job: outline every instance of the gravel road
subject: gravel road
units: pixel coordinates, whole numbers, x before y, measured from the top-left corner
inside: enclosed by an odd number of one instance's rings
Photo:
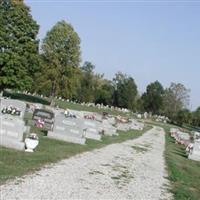
[[[89,199],[93,200],[102,199],[126,199],[143,200],[172,199],[172,195],[168,191],[169,183],[165,177],[167,176],[165,167],[165,163],[163,155],[165,142],[163,129],[155,127],[140,137],[134,140],[130,140],[119,144],[113,144],[100,149],[78,155],[42,169],[34,174],[26,176],[22,178],[9,183],[5,185],[0,186],[0,200],[21,199],[27,200],[32,199],[57,199]]]

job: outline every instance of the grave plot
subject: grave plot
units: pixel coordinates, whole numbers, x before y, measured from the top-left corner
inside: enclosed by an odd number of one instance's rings
[[[192,160],[200,161],[200,140],[196,140],[193,145],[193,149],[189,154],[188,158]]]
[[[76,128],[81,132],[83,137],[90,139],[99,140],[101,140],[101,134],[100,136],[99,131],[97,127],[99,122],[97,122],[94,120],[87,120],[79,118],[73,119],[69,118],[65,118],[63,121],[64,124],[68,126],[70,126]]]
[[[84,130],[84,136],[87,138],[97,140],[101,140],[101,133],[111,136],[114,135],[118,135],[117,132],[116,128],[112,125],[115,123],[115,118],[113,117],[108,117],[110,118],[106,119],[107,123],[102,123],[102,115],[92,112],[80,111],[70,110],[68,109],[66,110],[72,113],[76,116],[76,125],[80,130]],[[69,117],[65,119],[73,119]]]
[[[101,134],[100,136],[98,125],[99,127],[100,123],[94,120],[88,120],[82,119],[84,120],[79,120],[79,125],[80,129],[84,130],[84,136],[89,139],[100,140],[101,140]]]
[[[25,122],[20,119],[11,118],[11,117],[0,116],[0,145],[4,146],[8,148],[12,148],[18,150],[24,150],[23,134],[26,132],[29,132],[29,127],[25,126]]]
[[[190,135],[188,133],[180,131],[177,131],[177,142],[183,145],[187,146],[191,143],[190,139]]]
[[[20,115],[16,115],[5,113],[7,114],[3,114],[2,111],[0,115],[0,145],[8,148],[12,148],[18,150],[24,150],[23,134],[26,132],[29,132],[30,127],[25,126],[25,122],[23,120],[24,113],[26,108],[26,104],[23,102],[17,100],[5,99],[1,99],[1,103],[0,108],[1,111],[4,109],[7,107],[14,107],[20,110]]]
[[[38,128],[42,128],[48,131],[52,131],[54,123],[54,114],[51,110],[41,109],[35,109],[33,113],[33,119],[34,125],[38,127]]]
[[[0,99],[0,102],[1,106],[0,104],[1,111],[1,115],[3,114],[2,111],[2,110],[7,108],[10,107],[15,108],[20,111],[20,113],[19,117],[22,118],[24,117],[24,115],[26,108],[26,103],[23,102],[18,100],[8,99]]]
[[[73,119],[67,118],[63,115],[65,114],[60,113],[55,116],[55,121],[53,131],[49,131],[48,133],[48,137],[51,138],[61,140],[68,142],[76,143],[81,144],[85,144],[86,139],[84,138],[83,131],[78,128],[76,121],[76,119]]]
[[[131,119],[130,122],[126,123],[117,123],[117,129],[122,131],[137,130],[143,130],[144,126],[144,124],[142,123],[140,123],[133,119]]]
[[[123,131],[127,131],[130,130],[129,124],[119,123],[117,125],[117,130]]]
[[[103,120],[102,123],[102,127],[101,128],[105,136],[106,135],[110,136],[115,135],[119,135],[117,133],[117,129],[111,124],[109,120]]]
[[[98,121],[99,123],[102,119],[102,115],[100,115],[99,113],[89,112],[85,112],[87,111],[83,112],[83,118],[86,119],[93,121]]]
[[[137,121],[132,119],[131,121],[130,128],[130,129],[135,130],[143,130],[144,126],[144,124],[143,123],[137,122]]]
[[[194,141],[191,141],[191,138],[189,133],[183,132],[178,129],[174,128],[172,128],[170,129],[171,137],[173,137],[175,139],[176,143],[183,145],[186,147],[186,151],[188,154],[188,158],[192,160],[200,161],[200,140],[199,138],[197,139],[194,134]]]
[[[97,129],[91,128],[87,128],[85,131],[85,137],[91,139],[97,140],[101,140],[101,136],[98,131]]]

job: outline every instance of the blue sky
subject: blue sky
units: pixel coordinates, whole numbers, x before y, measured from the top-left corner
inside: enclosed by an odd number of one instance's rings
[[[184,84],[187,88],[191,89],[191,104],[190,108],[194,110],[198,106],[200,106],[200,1],[159,1],[89,1],[45,0],[25,0],[26,4],[30,6],[33,17],[40,26],[40,32],[38,37],[42,40],[49,29],[58,21],[63,19],[72,24],[75,30],[79,35],[81,39],[82,61],[90,61],[95,64],[97,72],[105,74],[105,77],[111,79],[117,71],[121,71],[131,75],[135,80],[138,86],[140,92],[145,91],[146,85],[158,79],[167,88],[171,82],[179,82]]]

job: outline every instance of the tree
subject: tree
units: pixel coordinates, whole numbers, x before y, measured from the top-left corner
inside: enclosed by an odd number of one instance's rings
[[[81,75],[80,79],[81,85],[79,93],[79,98],[78,96],[79,101],[84,102],[93,102],[94,100],[94,72],[95,66],[90,62],[86,61],[81,68]]]
[[[160,82],[156,81],[147,86],[146,91],[142,96],[143,103],[144,109],[148,112],[152,112],[154,114],[159,114],[163,105],[163,94],[164,90],[163,87]]]
[[[136,108],[136,102],[137,90],[137,86],[133,78],[128,76],[127,75],[120,72],[116,74],[114,80],[113,78],[114,89],[115,87],[114,96],[114,105],[123,108],[127,108],[133,110],[137,109]]]
[[[197,126],[199,126],[200,128],[200,108],[199,106],[196,110],[196,112],[195,110],[192,114],[192,125]]]
[[[142,100],[142,96],[138,95],[137,94],[136,101],[136,111],[139,112],[145,112],[143,98]]]
[[[53,27],[47,34],[43,41],[41,48],[42,67],[42,71],[38,76],[38,80],[41,86],[37,87],[37,91],[44,91],[48,90],[49,95],[52,96],[59,95],[65,98],[73,98],[76,94],[77,90],[76,90],[79,84],[79,79],[80,71],[79,67],[80,61],[80,39],[77,33],[76,33],[71,25],[64,21],[57,22]]]
[[[179,111],[178,112],[176,116],[175,121],[176,121],[178,125],[182,126],[184,124],[182,123],[190,124],[191,122],[192,117],[191,113],[188,109],[184,109]]]
[[[165,90],[164,97],[164,113],[173,120],[176,116],[179,111],[185,108],[189,105],[189,101],[190,97],[189,94],[190,90],[186,88],[183,84],[179,83],[171,83],[170,87]]]
[[[24,4],[22,0],[1,0],[0,3],[0,90],[7,88],[22,90],[30,90],[32,86],[33,82],[35,78],[35,73],[39,70],[38,55],[38,50],[39,42],[36,38],[38,33],[39,27],[30,14],[30,9]]]
[[[99,86],[95,91],[95,103],[112,106],[113,102],[113,98],[114,88],[111,81],[109,81],[105,79],[100,79],[99,82],[101,81],[101,83],[97,85]]]

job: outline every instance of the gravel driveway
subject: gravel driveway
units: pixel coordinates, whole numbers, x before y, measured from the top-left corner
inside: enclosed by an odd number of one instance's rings
[[[35,174],[26,176],[13,182],[0,186],[1,195],[0,200],[17,199],[56,199],[89,199],[93,200],[100,199],[132,199],[136,200],[145,199],[143,200],[171,199],[172,197],[167,188],[169,183],[166,178],[165,163],[163,155],[165,142],[163,129],[154,127],[154,128],[147,132],[142,136],[137,139],[128,141],[118,144],[113,144],[100,149],[84,153],[45,168]]]

